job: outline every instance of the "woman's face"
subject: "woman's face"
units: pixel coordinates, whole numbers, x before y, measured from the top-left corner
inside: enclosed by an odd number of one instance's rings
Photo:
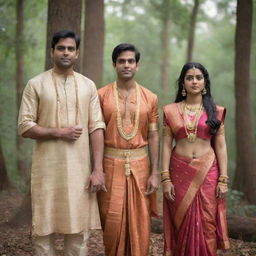
[[[194,67],[190,69],[189,69],[186,74],[184,80],[184,87],[187,93],[187,94],[191,94],[194,95],[200,93],[201,93],[205,86],[205,82],[203,74],[200,69]]]

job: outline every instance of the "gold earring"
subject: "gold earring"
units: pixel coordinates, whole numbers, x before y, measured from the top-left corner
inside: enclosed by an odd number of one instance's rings
[[[205,87],[202,91],[202,95],[208,94],[207,93],[207,91]]]
[[[181,93],[184,98],[187,94],[185,89],[184,86]]]

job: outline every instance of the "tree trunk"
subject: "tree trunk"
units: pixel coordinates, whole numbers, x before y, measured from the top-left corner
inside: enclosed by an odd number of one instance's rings
[[[0,139],[0,191],[6,190],[10,188],[9,187],[10,183],[9,182],[7,170],[4,157],[2,149],[2,144]]]
[[[82,0],[48,0],[48,10],[47,33],[47,38],[46,57],[45,68],[46,70],[52,67],[51,54],[50,56],[51,46],[51,41],[53,34],[59,31],[66,29],[73,31],[80,36],[81,30],[81,18]],[[74,68],[76,71],[80,71],[79,64],[79,59],[76,63]]]
[[[256,204],[256,174],[255,143],[253,133],[250,94],[250,66],[251,44],[252,18],[252,0],[238,0],[237,5],[237,21],[235,41],[235,87],[236,109],[235,117],[236,119],[236,143],[237,147],[236,160],[237,162],[234,183],[234,189],[241,191],[244,193],[250,203]]]
[[[168,87],[169,81],[168,77],[169,61],[169,18],[167,17],[163,17],[162,22],[161,42],[162,57],[161,58],[161,88],[162,88],[164,92],[168,92],[169,86]]]
[[[197,16],[199,8],[199,0],[194,0],[194,5],[190,20],[190,24],[188,33],[188,37],[187,54],[187,62],[191,62],[192,60],[194,44],[194,39],[196,24]]]
[[[84,46],[83,51],[83,74],[94,81],[98,87],[101,85],[103,72],[103,62],[104,40],[104,0],[86,0],[85,9]]]
[[[17,21],[16,28],[16,103],[17,115],[19,109],[22,96],[22,94],[24,87],[24,34],[24,16],[23,18],[24,10],[24,0],[17,0],[16,3],[16,17]],[[27,172],[26,163],[24,159],[22,159],[22,149],[24,141],[24,139],[16,133],[16,146],[17,166],[17,170],[20,176],[26,181],[27,181],[28,176]]]

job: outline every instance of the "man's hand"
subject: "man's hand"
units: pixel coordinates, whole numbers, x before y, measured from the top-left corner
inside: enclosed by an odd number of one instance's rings
[[[105,174],[102,172],[104,171],[94,170],[91,175],[90,178],[91,193],[92,192],[97,192],[101,190],[106,192],[107,190],[105,186]]]
[[[83,131],[83,128],[82,127],[77,125],[78,126],[73,126],[66,128],[61,128],[61,135],[60,137],[67,140],[75,140],[79,139],[79,138],[81,135]]]
[[[147,184],[147,190],[145,194],[145,195],[149,195],[151,194],[158,189],[158,183],[159,185],[158,178],[158,174],[156,173],[154,174],[152,174],[149,178]]]

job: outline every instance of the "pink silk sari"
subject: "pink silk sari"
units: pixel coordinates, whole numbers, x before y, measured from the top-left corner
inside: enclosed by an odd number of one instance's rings
[[[217,163],[213,149],[206,154],[199,158],[192,159],[187,157],[179,156],[174,149],[172,153],[170,164],[170,172],[171,178],[175,187],[175,201],[171,202],[164,198],[164,209],[163,213],[164,221],[164,255],[181,256],[215,256],[217,252],[217,248],[224,249],[229,249],[229,243],[227,234],[226,213],[225,199],[216,200],[216,189],[219,172]]]

